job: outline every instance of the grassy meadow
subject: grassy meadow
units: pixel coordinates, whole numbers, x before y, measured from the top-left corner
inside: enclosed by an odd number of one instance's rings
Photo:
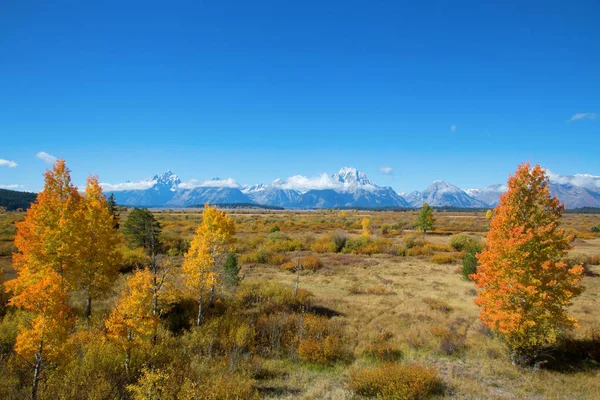
[[[421,397],[482,399],[598,399],[600,391],[600,234],[589,231],[600,222],[600,214],[564,214],[561,225],[578,236],[569,258],[586,264],[585,292],[574,300],[571,312],[581,325],[554,349],[550,349],[547,358],[532,368],[520,368],[511,364],[501,341],[493,336],[478,320],[475,285],[461,276],[462,259],[465,254],[456,237],[465,234],[483,242],[489,225],[484,212],[435,212],[436,223],[434,232],[424,235],[413,230],[417,212],[323,211],[274,211],[234,210],[229,212],[237,224],[233,249],[239,258],[243,280],[237,289],[220,288],[217,292],[217,306],[208,312],[204,330],[195,335],[190,327],[194,308],[180,300],[165,319],[164,345],[173,347],[182,342],[189,351],[181,358],[198,370],[205,364],[229,363],[222,369],[239,374],[236,379],[250,389],[243,396],[271,399],[340,399],[369,397],[369,392],[361,384],[366,372],[378,367],[391,374],[399,366],[424,369],[412,373],[432,374],[435,384]],[[202,217],[202,210],[153,210],[162,227],[163,255],[174,265],[173,287],[183,286],[177,270],[181,265],[185,249]],[[210,331],[211,320],[223,321],[231,304],[236,304],[236,320],[249,326],[254,331],[251,342],[228,350],[220,333],[226,322],[220,322],[216,331]],[[9,212],[0,214],[0,265],[4,270],[4,279],[12,279],[11,258],[14,222],[23,218],[23,213]],[[0,363],[18,379],[28,380],[28,375],[18,371],[19,365],[7,366],[13,334],[14,312],[9,309],[0,327]],[[102,316],[109,312],[129,271],[125,267],[112,295],[96,303],[92,323],[102,329]],[[274,314],[293,325],[300,317],[303,335],[287,338],[285,328],[276,332],[269,318]],[[51,393],[66,389],[50,375],[42,385],[41,398],[52,397]],[[0,377],[4,398],[18,395],[17,384]],[[95,398],[114,398],[131,396],[134,391],[106,389]],[[78,398],[91,393],[72,389],[61,398]],[[84,307],[84,299],[74,296],[72,302],[79,313]],[[300,303],[288,298],[298,281]],[[94,377],[80,375],[81,385],[93,385]],[[370,235],[364,235],[363,220],[370,217]],[[130,260],[135,265],[135,250],[128,249]],[[168,371],[176,361],[162,361]],[[331,341],[332,351],[320,346]],[[299,259],[304,268],[296,274]],[[141,360],[136,376],[143,374]],[[145,354],[138,358],[143,361],[152,356]],[[121,212],[121,221],[127,217],[127,212]],[[281,336],[273,346],[275,333]],[[103,379],[111,383],[108,371]]]

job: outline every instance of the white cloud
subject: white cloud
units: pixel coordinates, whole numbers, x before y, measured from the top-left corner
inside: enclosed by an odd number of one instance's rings
[[[452,133],[455,133],[457,128],[456,125],[452,124],[454,125],[451,125],[450,129]]]
[[[586,119],[590,119],[592,120],[596,119],[597,115],[596,113],[575,113],[568,121],[568,122],[572,122],[578,120]]]
[[[54,156],[42,151],[36,154],[36,157],[48,164],[53,164],[57,161],[57,157]]]
[[[369,190],[373,190],[377,188],[371,184],[361,184],[355,181],[351,180],[345,182],[335,179],[331,176],[325,173],[319,175],[314,177],[308,177],[301,175],[296,175],[289,177],[286,179],[278,179],[273,182],[273,186],[276,186],[282,189],[291,189],[303,192],[311,190],[321,190],[330,189],[338,191],[346,191],[358,186],[362,189]]]
[[[283,189],[292,189],[302,191],[329,189],[335,189],[339,190],[343,189],[343,182],[333,180],[332,177],[325,173],[322,174],[316,177],[308,177],[300,175],[294,175],[284,180],[280,179],[273,182],[273,186],[278,186]]]
[[[0,188],[5,189],[15,190],[18,189],[23,189],[23,185],[17,184],[9,184],[7,185],[0,185]]]
[[[594,189],[600,188],[600,176],[596,176],[589,174],[577,174],[570,176],[562,176],[551,171],[547,169],[546,172],[551,182],[562,184],[570,184],[576,186]]]
[[[100,185],[104,191],[115,191],[138,190],[143,190],[151,188],[157,182],[154,180],[147,179],[149,180],[145,180],[134,182],[127,182],[115,184],[105,183],[100,183]]]
[[[388,166],[384,166],[380,168],[380,172],[382,172],[384,174],[389,175],[393,172],[393,168],[392,168]]]
[[[235,188],[239,188],[240,186],[235,180],[231,178],[225,179],[221,179],[215,178],[215,179],[200,181],[201,180],[192,179],[186,182],[183,182],[178,185],[178,188],[183,189],[192,189],[198,187],[220,187]]]
[[[5,167],[12,168],[17,167],[18,164],[16,162],[3,159],[0,159],[0,166],[7,166]]]

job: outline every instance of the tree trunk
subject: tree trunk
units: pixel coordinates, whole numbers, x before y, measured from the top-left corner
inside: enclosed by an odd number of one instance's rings
[[[214,308],[214,292],[215,290],[214,283],[212,283],[210,289],[209,306],[210,308]]]
[[[40,371],[41,369],[42,360],[43,342],[41,339],[39,347],[38,352],[35,356],[35,362],[33,382],[31,392],[31,400],[36,400],[37,396],[37,391]]]
[[[202,311],[203,313],[202,304],[202,291],[200,288],[200,292],[198,300],[199,305],[198,308],[197,322],[197,326],[201,326],[202,320]]]
[[[85,315],[87,320],[91,317],[92,307],[92,300],[91,296],[88,291]]]
[[[131,351],[127,350],[125,356],[125,367],[126,375],[129,376],[130,364],[130,352]]]

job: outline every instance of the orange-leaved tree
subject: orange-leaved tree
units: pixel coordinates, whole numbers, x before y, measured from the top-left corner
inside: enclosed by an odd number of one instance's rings
[[[193,292],[199,304],[196,325],[201,326],[202,316],[202,305],[205,289],[208,288],[210,292],[210,304],[213,304],[215,286],[219,283],[222,273],[221,269],[224,263],[229,244],[235,233],[235,222],[224,212],[207,204],[204,209],[202,222],[197,229],[188,251],[185,255],[182,270],[186,284]]]
[[[79,239],[83,241],[80,251],[79,261],[80,265],[77,272],[79,288],[85,292],[87,301],[85,315],[89,319],[92,309],[92,300],[106,294],[111,288],[119,273],[120,253],[117,248],[120,241],[119,233],[114,228],[114,219],[110,212],[107,201],[98,182],[97,176],[89,176],[87,183],[80,213],[80,221],[82,225],[82,231]]]
[[[13,267],[19,276],[15,279],[20,279],[21,271],[27,270],[30,276],[35,273],[42,275],[49,270],[55,270],[63,279],[63,283],[69,290],[75,288],[81,241],[79,241],[81,225],[78,215],[81,205],[81,196],[75,186],[71,184],[70,171],[63,160],[58,160],[50,171],[45,172],[45,183],[44,188],[38,195],[36,201],[27,212],[24,221],[16,224],[17,230],[14,243],[18,250],[13,255]]]
[[[18,251],[13,254],[13,267],[17,274],[16,278],[4,283],[12,297],[9,304],[35,313],[31,327],[21,329],[15,348],[16,352],[31,360],[34,368],[34,377],[32,389],[32,398],[36,397],[39,374],[47,359],[54,357],[60,352],[63,339],[72,323],[66,300],[69,291],[75,288],[79,258],[81,225],[77,217],[81,204],[81,198],[75,186],[71,184],[70,172],[66,167],[64,160],[58,160],[50,171],[46,171],[44,189],[40,192],[22,222],[16,224],[17,230],[14,243]]]
[[[158,319],[152,312],[153,294],[153,273],[148,270],[136,270],[133,275],[129,277],[118,301],[105,322],[109,340],[115,343],[122,351],[125,357],[124,367],[127,375],[130,371],[132,356],[136,350],[151,345],[151,340],[154,334]]]
[[[28,361],[33,368],[33,382],[31,392],[31,398],[36,399],[38,384],[41,372],[48,363],[57,361],[61,354],[68,335],[73,325],[74,320],[66,303],[67,292],[63,283],[63,278],[55,271],[50,269],[41,276],[28,270],[20,270],[20,278],[9,282],[9,289],[14,293],[18,293],[11,298],[10,305],[31,311],[34,315],[29,327],[23,327],[16,338],[15,351],[19,356]]]
[[[480,265],[477,273],[470,276],[480,289],[476,302],[481,308],[480,318],[485,325],[501,337],[508,345],[513,363],[521,365],[530,364],[543,348],[555,343],[564,331],[577,326],[577,321],[566,314],[573,297],[579,295],[583,289],[580,285],[583,269],[580,265],[568,269],[562,259],[571,247],[574,236],[565,234],[559,223],[564,208],[555,197],[550,195],[548,178],[539,164],[531,168],[528,162],[519,166],[515,174],[510,176],[507,191],[494,211],[485,249],[478,257]]]

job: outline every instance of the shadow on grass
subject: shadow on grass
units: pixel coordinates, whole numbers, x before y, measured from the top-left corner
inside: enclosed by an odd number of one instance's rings
[[[340,316],[345,316],[344,314],[324,306],[313,306],[309,308],[311,312],[317,315],[322,316],[329,318]]]
[[[538,363],[542,368],[563,373],[576,372],[587,370],[600,370],[600,335],[592,335],[592,338],[578,339],[565,339],[558,345],[548,350],[547,354]]]

